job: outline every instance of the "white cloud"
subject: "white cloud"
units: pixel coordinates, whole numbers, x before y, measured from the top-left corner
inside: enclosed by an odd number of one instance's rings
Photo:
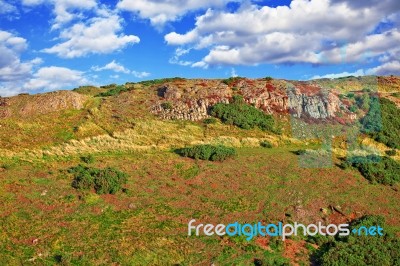
[[[362,62],[368,60],[368,58],[383,57],[387,58],[386,60],[396,54],[400,53],[400,46],[398,45],[400,42],[400,32],[396,29],[392,29],[385,32],[376,34],[369,35],[365,37],[361,38],[357,42],[350,43],[341,47],[336,47],[332,49],[324,51],[324,52],[317,55],[322,59],[322,63],[325,61],[331,63]]]
[[[120,50],[131,44],[135,44],[140,42],[139,37],[132,35],[118,34],[122,29],[122,19],[117,15],[103,10],[101,13],[102,16],[92,18],[84,22],[79,22],[72,26],[61,31],[60,38],[66,41],[43,50],[45,52],[55,54],[63,58],[72,58],[84,56],[90,54],[105,54]]]
[[[26,6],[33,6],[41,4],[47,1],[45,0],[22,0],[22,4]]]
[[[0,0],[0,14],[8,14],[17,12],[17,11],[16,7],[2,0]]]
[[[225,6],[229,1],[227,0],[205,0],[201,1],[197,0],[180,0],[176,1],[166,0],[122,0],[116,6],[121,10],[130,11],[138,14],[142,18],[146,19],[150,19],[152,25],[157,26],[163,26],[166,22],[171,21],[176,21],[182,16],[189,12],[201,9],[206,9],[210,7],[216,8]]]
[[[323,75],[317,75],[312,77],[311,79],[319,79],[326,78],[333,79],[342,77],[353,76],[375,75],[379,76],[392,75],[400,75],[400,62],[398,61],[389,61],[391,62],[386,62],[373,68],[365,69],[367,70],[361,69],[360,69],[354,72],[350,72],[334,73]]]
[[[27,44],[26,39],[16,36],[11,33],[4,31],[0,31],[0,82],[12,82],[24,79],[30,76],[32,66],[38,63],[35,61],[31,61],[21,62],[20,57],[21,53],[25,51],[28,45]]]
[[[191,66],[198,67],[207,67],[211,65],[255,65],[263,63],[283,64],[290,63],[333,64],[341,62],[362,62],[385,54],[396,53],[400,42],[398,30],[393,28],[384,33],[378,32],[370,35],[381,21],[389,21],[394,18],[393,14],[399,12],[400,8],[399,1],[383,0],[376,6],[369,6],[365,4],[356,4],[357,1],[331,0],[293,0],[289,6],[270,7],[266,6],[261,7],[246,2],[234,13],[222,10],[208,9],[206,13],[198,17],[194,28],[182,34],[174,32],[165,35],[165,39],[168,44],[209,50],[209,54]]]
[[[34,6],[39,5],[44,3],[48,3],[54,6],[53,12],[55,16],[54,23],[51,29],[59,29],[65,24],[71,21],[76,18],[81,16],[80,12],[87,10],[95,9],[97,6],[96,0],[22,0],[22,4],[26,6]]]
[[[51,47],[41,50],[47,53],[55,54],[63,58],[73,58],[85,56],[89,54],[105,54],[114,52],[122,49],[131,44],[135,44],[141,42],[138,36],[125,34],[122,27],[123,19],[118,15],[117,11],[109,10],[106,5],[98,5],[96,0],[23,0],[23,5],[28,6],[34,6],[42,4],[49,4],[53,6],[53,12],[55,16],[51,29],[59,31],[59,37],[54,40],[62,41]]]
[[[36,58],[26,61],[20,61],[21,54],[27,49],[28,45],[26,39],[16,36],[12,33],[0,30],[0,96],[8,96],[17,94],[23,91],[23,84],[32,77],[32,71],[39,65],[43,63],[42,58]]]
[[[150,76],[151,74],[147,72],[143,72],[133,71],[131,73],[137,78],[141,78],[139,79],[144,78]]]
[[[194,62],[190,61],[181,60],[181,57],[189,53],[191,49],[176,48],[175,52],[173,57],[169,59],[169,63],[183,66],[188,66],[194,64],[192,63]]]
[[[102,67],[96,66],[92,67],[92,70],[97,71],[107,70],[111,70],[117,72],[121,72],[127,74],[131,73],[130,70],[127,69],[123,66],[113,60],[113,61],[109,63]]]
[[[364,70],[360,69],[354,72],[350,72],[334,73],[323,75],[321,76],[317,75],[312,77],[311,80],[314,79],[321,79],[325,78],[332,79],[343,77],[354,76],[358,77],[359,76],[364,76],[365,74]]]
[[[165,36],[165,39],[168,44],[175,45],[181,45],[193,42],[198,38],[196,31],[189,31],[188,33],[184,34],[178,34],[175,32],[170,33]]]
[[[400,75],[400,62],[398,61],[390,61],[392,62],[387,62],[381,65],[374,68],[369,69],[367,72],[367,74],[372,75]]]
[[[62,67],[51,66],[49,67],[44,67],[39,69],[28,82],[25,83],[23,87],[26,90],[41,90],[48,91],[69,88],[82,85],[86,85],[90,82],[84,77],[84,72]]]
[[[127,74],[131,74],[137,78],[142,78],[150,76],[151,74],[147,72],[132,71],[126,68],[122,65],[118,63],[114,60],[102,67],[97,66],[93,66],[91,69],[95,71],[99,71],[110,70],[115,72]],[[118,75],[114,75],[114,77],[116,76]]]

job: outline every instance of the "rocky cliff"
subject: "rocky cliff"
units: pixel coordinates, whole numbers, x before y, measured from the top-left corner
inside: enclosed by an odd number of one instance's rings
[[[333,90],[327,90],[315,84],[310,84],[306,82],[290,82],[282,80],[259,79],[255,80],[245,79],[234,79],[229,82],[218,80],[210,80],[206,81],[196,80],[189,80],[176,84],[172,83],[164,84],[157,89],[160,99],[151,109],[153,113],[158,115],[163,119],[180,119],[196,121],[201,120],[207,117],[212,106],[218,103],[228,103],[234,94],[238,94],[242,95],[245,101],[269,114],[291,114],[296,117],[300,118],[327,119],[335,118],[337,113],[342,110],[346,110],[346,105],[341,102],[338,96],[338,92]]]
[[[42,94],[33,95],[23,94],[14,97],[4,98],[0,98],[0,118],[5,118],[13,116],[22,117],[27,117],[32,115],[45,114],[52,112],[63,110],[72,109],[78,110],[83,108],[84,104],[87,99],[87,96],[71,91],[56,91],[58,92],[53,92]]]

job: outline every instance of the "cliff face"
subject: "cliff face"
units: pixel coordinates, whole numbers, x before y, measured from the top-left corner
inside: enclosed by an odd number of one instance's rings
[[[58,91],[43,94],[33,95],[21,95],[13,97],[5,98],[0,98],[0,118],[5,118],[13,116],[22,117],[27,117],[33,115],[44,114],[57,111],[69,109],[74,109],[78,110],[83,108],[84,104],[88,97],[75,92],[69,91]]]
[[[158,91],[158,95],[162,97],[164,101],[154,105],[151,111],[156,114],[158,114],[163,119],[175,119],[190,120],[194,121],[201,120],[207,117],[210,107],[218,103],[229,103],[229,100],[232,96],[232,90],[222,87],[215,86],[214,82],[205,82],[200,84],[195,83],[187,86],[181,84],[179,85],[169,84],[163,85],[157,89]],[[170,109],[162,104],[167,102],[171,104]]]
[[[153,106],[152,112],[164,119],[180,119],[196,121],[208,117],[209,111],[212,106],[218,103],[228,103],[234,94],[238,94],[242,95],[245,101],[269,114],[291,114],[296,117],[300,118],[327,119],[335,118],[336,114],[341,108],[345,106],[340,100],[335,92],[324,90],[320,87],[303,82],[290,83],[282,80],[267,80],[261,79],[257,80],[241,79],[230,84],[226,84],[217,80],[209,80],[207,83],[193,80],[178,84],[168,84],[160,86],[158,90],[161,100]]]
[[[289,111],[292,116],[299,118],[326,119],[335,118],[341,107],[345,109],[346,107],[340,100],[338,96],[334,91],[325,89],[312,85],[311,86],[305,83],[298,83],[286,91],[289,99]]]

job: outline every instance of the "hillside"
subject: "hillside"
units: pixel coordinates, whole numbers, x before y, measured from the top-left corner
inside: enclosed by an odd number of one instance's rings
[[[354,221],[366,215],[381,215],[385,220],[385,229],[396,237],[400,236],[399,178],[400,144],[400,77],[350,77],[330,80],[294,81],[266,78],[192,79],[172,78],[97,87],[88,86],[65,91],[0,98],[0,265],[7,265],[144,265],[212,265],[286,265],[309,265],[331,239],[320,239],[301,236],[291,237],[285,242],[273,237],[257,237],[248,242],[241,237],[187,237],[187,224],[192,218],[204,223],[259,222],[345,223]],[[234,148],[234,155],[220,160],[203,160],[199,157],[185,158],[177,151],[182,148],[205,144],[217,147]],[[372,155],[383,159],[369,168],[389,178],[376,178],[357,160]],[[100,190],[107,180],[96,181],[104,177],[126,181],[117,189]]]

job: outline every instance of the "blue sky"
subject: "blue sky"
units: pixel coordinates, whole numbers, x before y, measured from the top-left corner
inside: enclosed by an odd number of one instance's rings
[[[288,79],[307,79],[325,77],[330,78],[351,75],[400,75],[400,30],[400,1],[396,0],[296,0],[290,1],[252,0],[129,0],[111,1],[89,0],[0,0],[0,96],[7,96],[25,92],[33,93],[72,88],[82,85],[101,85],[115,83],[135,82],[141,80],[177,76],[189,78],[224,78],[238,75],[255,78],[269,76]]]

